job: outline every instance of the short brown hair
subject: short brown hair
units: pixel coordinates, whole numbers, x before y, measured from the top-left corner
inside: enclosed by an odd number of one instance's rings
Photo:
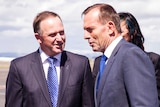
[[[111,5],[103,3],[99,3],[101,4],[95,4],[85,9],[82,13],[82,15],[86,15],[87,13],[93,9],[97,8],[97,10],[98,8],[100,12],[99,17],[100,22],[103,23],[106,21],[110,21],[109,20],[113,21],[115,25],[117,30],[119,31],[117,32],[121,32],[120,24],[120,20],[119,16],[115,10]]]
[[[45,19],[49,17],[56,17],[60,18],[61,21],[61,19],[59,15],[57,13],[49,11],[42,11],[44,12],[40,12],[35,18],[33,22],[33,27],[34,33],[38,33],[40,29],[40,22]]]

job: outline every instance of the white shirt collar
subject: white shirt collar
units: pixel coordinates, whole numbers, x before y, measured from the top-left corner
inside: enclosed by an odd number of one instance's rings
[[[104,54],[108,59],[110,57],[114,49],[119,42],[122,38],[122,36],[120,36],[116,38],[106,49],[104,53]]]
[[[49,56],[40,48],[39,47],[40,56],[43,64],[44,63],[45,63],[48,57],[51,57]],[[58,61],[59,63],[61,60],[61,54],[63,53],[60,53],[54,56]]]

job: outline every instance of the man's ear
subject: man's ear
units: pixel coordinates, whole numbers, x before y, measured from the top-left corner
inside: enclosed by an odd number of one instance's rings
[[[113,36],[114,35],[115,23],[114,25],[113,21],[109,21],[107,22],[108,30],[109,35]]]
[[[35,37],[39,43],[42,43],[41,39],[41,35],[38,34],[40,33],[34,33],[35,35]]]

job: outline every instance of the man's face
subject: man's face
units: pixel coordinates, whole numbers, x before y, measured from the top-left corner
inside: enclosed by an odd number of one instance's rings
[[[127,41],[130,41],[131,39],[129,34],[129,30],[128,29],[125,21],[121,21],[120,26],[121,26],[122,34],[123,38]]]
[[[98,11],[95,9],[92,10],[85,15],[84,16],[84,39],[87,39],[88,41],[88,42],[92,48],[93,51],[101,52],[105,52],[104,51],[106,48],[108,40],[106,39],[108,38],[107,33],[108,35],[107,31],[106,24],[102,24],[99,20],[99,11]]]
[[[37,39],[39,42],[42,49],[47,55],[52,56],[53,56],[62,52],[65,46],[65,37],[64,28],[61,20],[57,17],[50,17],[44,20],[40,23],[40,34],[38,35],[38,39]]]

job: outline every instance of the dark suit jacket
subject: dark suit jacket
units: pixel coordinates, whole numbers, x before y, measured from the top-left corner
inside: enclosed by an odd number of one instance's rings
[[[6,89],[6,102],[5,107],[52,107],[51,102],[45,77],[39,52],[37,51],[26,56],[19,58],[16,59],[11,62],[9,73],[7,78]],[[58,106],[56,107],[94,107],[93,86],[93,82],[90,69],[89,61],[86,57],[78,55],[69,52],[63,51],[65,52],[62,52],[60,70],[61,68],[60,82],[59,91],[58,102]]]
[[[102,56],[97,57],[95,58],[93,67],[92,76],[94,79],[95,82],[96,80],[96,78],[99,71],[100,65],[100,61]]]
[[[97,107],[158,107],[158,99],[157,95],[156,82],[154,68],[149,58],[141,49],[134,45],[122,39],[115,48],[112,53],[109,59],[108,60],[107,64],[104,69],[104,71],[100,80],[99,88],[97,94],[95,98],[95,102]],[[94,69],[94,70],[99,71],[99,65],[100,57],[95,60]]]
[[[150,58],[153,64],[155,69],[155,74],[156,72],[155,76],[156,75],[157,86],[158,92],[158,96],[159,102],[160,104],[160,55],[157,54],[153,52],[146,52],[147,54]]]

